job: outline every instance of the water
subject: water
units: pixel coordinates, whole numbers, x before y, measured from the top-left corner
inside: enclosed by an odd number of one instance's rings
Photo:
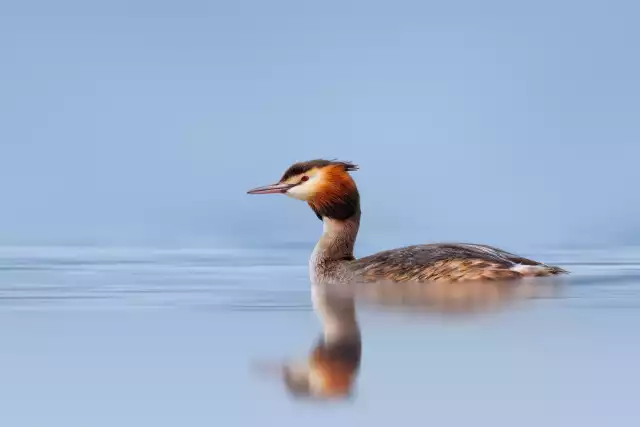
[[[253,369],[261,361],[292,359],[305,360],[320,334],[321,327],[310,303],[306,261],[308,248],[257,250],[165,250],[138,248],[83,248],[23,247],[0,249],[0,425],[13,427],[54,426],[171,426],[258,425],[272,420],[280,425],[388,425],[392,423],[457,426],[638,425],[640,414],[637,404],[640,393],[640,343],[640,250],[632,248],[602,251],[523,253],[567,268],[573,273],[558,296],[517,300],[496,310],[455,316],[430,310],[388,310],[369,305],[360,308],[358,314],[363,336],[362,366],[352,399],[330,403],[306,402],[291,398],[280,381]]]

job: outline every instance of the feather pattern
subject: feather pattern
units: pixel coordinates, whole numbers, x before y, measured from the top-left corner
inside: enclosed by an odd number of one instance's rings
[[[348,267],[357,276],[367,280],[387,279],[397,282],[410,281],[446,281],[450,282],[472,280],[509,280],[529,276],[547,276],[565,273],[563,269],[521,257],[491,246],[461,243],[443,243],[410,246],[381,252],[350,262]],[[532,268],[518,268],[525,265]]]

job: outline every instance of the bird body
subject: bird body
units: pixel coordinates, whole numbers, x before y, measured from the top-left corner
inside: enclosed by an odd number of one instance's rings
[[[461,243],[439,243],[415,245],[384,251],[357,259],[353,255],[361,217],[360,197],[357,187],[349,172],[357,170],[357,166],[349,162],[322,160],[313,160],[294,164],[286,171],[278,183],[250,190],[248,194],[266,194],[281,193],[297,199],[306,201],[319,219],[323,221],[323,233],[310,257],[310,277],[312,282],[347,282],[351,281],[368,282],[381,280],[395,282],[455,282],[479,280],[515,280],[527,277],[552,276],[567,273],[562,268],[525,258],[488,245]]]

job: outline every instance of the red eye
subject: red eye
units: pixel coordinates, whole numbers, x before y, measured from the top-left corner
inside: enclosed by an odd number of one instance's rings
[[[304,176],[301,178],[301,182],[305,182],[309,180],[309,177],[308,176]]]

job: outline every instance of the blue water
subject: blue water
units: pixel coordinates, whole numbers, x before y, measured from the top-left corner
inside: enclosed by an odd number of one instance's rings
[[[369,305],[358,311],[363,335],[362,366],[354,397],[345,402],[313,403],[291,399],[278,379],[258,374],[252,366],[263,360],[304,359],[320,334],[320,324],[311,306],[306,262],[309,248],[281,248],[253,250],[41,247],[0,248],[0,425],[14,427],[55,426],[168,426],[259,425],[272,420],[280,425],[387,425],[395,423],[453,426],[639,425],[640,343],[640,248],[621,248],[613,250],[523,253],[567,268],[573,273],[559,295],[518,301],[499,310],[460,316],[424,311],[389,310]]]

